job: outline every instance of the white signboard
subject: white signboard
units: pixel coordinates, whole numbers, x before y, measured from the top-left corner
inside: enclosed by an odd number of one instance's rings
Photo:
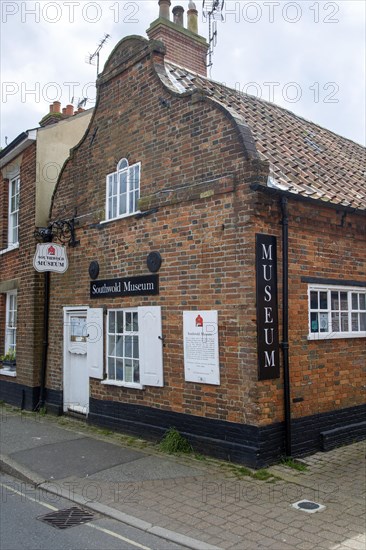
[[[183,316],[184,353],[185,381],[209,384],[220,385],[219,359],[218,330],[218,316],[217,311],[184,311]]]
[[[65,247],[52,243],[45,243],[43,244],[37,244],[37,247],[35,255],[33,259],[33,267],[39,272],[44,272],[48,271],[51,272],[64,273],[68,268],[68,259]]]

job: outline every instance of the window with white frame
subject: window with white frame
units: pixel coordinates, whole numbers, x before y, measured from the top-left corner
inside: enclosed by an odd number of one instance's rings
[[[15,290],[6,293],[6,313],[5,336],[5,353],[13,351],[15,352],[16,348],[16,342],[17,320],[17,291]]]
[[[108,379],[127,383],[128,384],[140,384],[139,345],[139,335],[138,314],[137,310],[117,310],[108,312],[108,328],[107,375]]]
[[[138,211],[138,202],[140,194],[140,181],[141,163],[137,163],[129,166],[127,159],[122,159],[117,166],[117,171],[107,176],[106,193],[106,219],[111,220],[132,214]]]
[[[161,306],[142,306],[137,308],[113,309],[107,311],[106,366],[106,377],[102,383],[141,389],[145,386],[163,386],[163,367]],[[98,339],[97,345],[102,345],[102,339]]]
[[[8,235],[8,246],[12,246],[18,244],[19,238],[19,207],[20,185],[20,180],[19,175],[9,180],[9,194]]]
[[[366,290],[359,287],[350,287],[318,285],[309,285],[309,339],[341,338],[348,337],[366,337]]]

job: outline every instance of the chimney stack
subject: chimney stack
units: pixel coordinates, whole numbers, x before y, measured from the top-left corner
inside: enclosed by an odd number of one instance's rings
[[[165,59],[182,67],[206,77],[207,75],[207,58],[208,44],[205,38],[198,34],[198,13],[195,3],[191,0],[189,1],[188,22],[188,28],[184,28],[184,8],[180,6],[173,7],[173,13],[174,21],[170,21],[170,8],[171,4],[170,0],[159,0],[159,18],[152,23],[147,31],[147,34],[150,40],[157,40],[162,41],[166,49]]]

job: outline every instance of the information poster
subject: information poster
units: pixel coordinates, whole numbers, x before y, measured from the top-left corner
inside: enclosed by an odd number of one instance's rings
[[[185,381],[217,385],[220,385],[219,359],[218,328],[218,315],[217,311],[183,311],[184,354]]]

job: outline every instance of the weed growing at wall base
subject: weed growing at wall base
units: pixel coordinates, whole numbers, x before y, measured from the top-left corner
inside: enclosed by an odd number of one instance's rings
[[[166,433],[164,437],[159,446],[160,450],[161,450],[170,454],[177,453],[192,453],[193,449],[190,443],[174,428],[170,428]]]

